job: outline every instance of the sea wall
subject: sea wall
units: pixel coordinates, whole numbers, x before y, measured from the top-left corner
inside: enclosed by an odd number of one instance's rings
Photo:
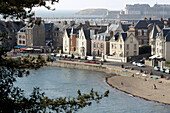
[[[56,61],[54,62],[48,62],[47,65],[49,66],[53,66],[66,68],[81,69],[93,71],[106,72],[104,73],[114,74],[122,76],[132,76],[130,75],[134,74],[138,72],[134,70],[129,70],[126,72],[124,72],[125,69],[120,67],[114,66],[103,65],[93,64],[79,62],[63,61]]]

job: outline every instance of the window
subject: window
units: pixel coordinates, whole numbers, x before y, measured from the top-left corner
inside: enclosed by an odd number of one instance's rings
[[[141,36],[142,34],[142,30],[138,30],[138,36]]]
[[[114,45],[115,49],[117,48],[116,45],[117,44]]]
[[[122,49],[122,44],[120,44],[120,49]]]
[[[96,43],[92,44],[94,45],[94,48],[96,48]]]
[[[129,44],[127,44],[127,50],[129,50]]]
[[[135,51],[137,48],[135,43],[134,46]]]
[[[136,50],[135,52],[134,50],[134,56],[138,55],[137,54]]]
[[[101,48],[103,48],[103,44],[101,44]]]
[[[139,44],[140,46],[142,41],[140,40],[139,40]]]
[[[100,44],[98,44],[98,49],[100,46]]]
[[[82,42],[82,47],[84,44],[84,42]]]
[[[25,36],[21,37],[24,39],[25,39]]]
[[[98,37],[98,40],[100,40],[100,37]]]
[[[19,42],[20,45],[22,43],[20,39]]]
[[[112,43],[112,50],[114,46]]]
[[[97,36],[95,36],[95,40],[97,40]]]
[[[19,38],[21,38],[21,35],[19,35]]]
[[[147,44],[148,41],[146,40],[144,40],[144,44]]]
[[[129,52],[126,52],[126,56],[129,56]]]
[[[25,44],[25,41],[23,41],[23,44]]]
[[[147,30],[144,30],[144,36],[147,36]]]
[[[133,38],[131,36],[130,41],[130,43],[133,43]]]

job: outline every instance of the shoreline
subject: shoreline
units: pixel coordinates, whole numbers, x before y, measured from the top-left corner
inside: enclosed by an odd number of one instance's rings
[[[132,70],[128,70],[128,72],[123,72],[124,68],[119,67],[115,66],[108,66],[104,65],[100,66],[95,64],[86,64],[78,62],[72,62],[56,61],[58,62],[48,63],[48,66],[52,66],[68,68],[81,69],[89,70],[94,71],[104,72],[111,76],[105,77],[105,82],[111,87],[123,92],[135,96],[133,97],[138,97],[143,99],[147,101],[152,101],[163,104],[170,105],[170,95],[168,97],[168,94],[170,94],[170,82],[169,80],[166,80],[162,78],[157,79],[159,80],[155,80],[152,78],[148,78],[142,77],[142,74],[138,75],[135,75],[135,77],[131,77],[132,74],[135,74],[139,72],[140,71]],[[153,84],[156,84],[157,88],[158,89],[153,89]],[[121,86],[120,82],[124,83],[123,87]],[[147,79],[147,81],[144,80]],[[161,84],[160,82],[161,80]]]
[[[132,93],[131,88],[133,87],[129,88],[124,85],[123,87],[122,85],[122,87],[115,83],[112,82],[113,78],[116,80],[113,81],[116,81],[118,80],[113,77],[118,77],[116,76],[110,76],[105,78],[105,82],[111,87],[123,92],[127,94],[129,94],[133,96],[134,97],[138,97],[143,99],[147,101],[151,101],[164,104],[166,105],[170,105],[170,101],[168,100],[170,100],[169,96],[167,97],[165,98],[167,99],[162,100],[161,95],[160,95],[157,93],[155,94],[160,96],[156,96],[156,100],[154,97],[154,99],[147,97],[149,98],[145,97],[147,95],[143,96],[140,96],[144,94],[139,95],[141,94],[138,94]],[[138,78],[134,78],[136,79],[140,79],[142,82],[142,79]],[[153,89],[153,90],[157,91],[157,89]],[[167,95],[164,96],[167,96],[168,95],[168,92],[166,93]],[[134,86],[137,86],[135,83]],[[119,76],[120,77],[121,78],[123,77],[121,76]],[[163,101],[165,100],[168,102]],[[151,89],[147,89],[150,90],[151,90]],[[112,80],[110,80],[111,78]],[[127,85],[129,84],[125,84]],[[145,92],[144,93],[145,95]]]

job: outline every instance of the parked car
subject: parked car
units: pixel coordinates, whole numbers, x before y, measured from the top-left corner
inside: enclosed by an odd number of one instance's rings
[[[165,73],[170,74],[170,69],[166,69],[165,72]]]
[[[135,61],[131,63],[134,65],[137,65],[137,62]]]
[[[143,63],[145,63],[145,59],[141,59],[140,61],[139,59],[139,63],[145,64]]]
[[[63,58],[67,58],[67,55],[63,54],[62,56]]]
[[[137,63],[137,66],[141,67],[145,67],[145,65],[141,63]]]
[[[81,60],[87,60],[87,56],[81,56]]]
[[[72,54],[70,55],[68,55],[67,58],[74,58],[74,55]]]
[[[55,57],[57,55],[55,53],[51,53],[51,57]]]
[[[56,57],[61,57],[61,54],[57,54]]]
[[[80,59],[80,56],[76,56],[73,58],[77,59]]]
[[[94,60],[93,57],[94,56],[89,56],[88,55],[87,60],[92,60],[90,61]]]
[[[161,73],[162,72],[165,72],[166,69],[162,68],[160,68]]]
[[[160,71],[160,67],[155,66],[154,69],[154,70],[159,71]]]

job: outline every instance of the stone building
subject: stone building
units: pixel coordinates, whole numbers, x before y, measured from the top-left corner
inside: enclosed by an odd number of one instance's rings
[[[112,57],[112,59],[120,60],[122,62],[126,62],[126,58],[132,56],[138,56],[139,54],[138,40],[135,36],[135,31],[133,27],[133,25],[128,32],[118,33],[113,36],[110,41],[110,54]]]
[[[29,23],[32,25],[28,25],[25,29],[26,41],[26,46],[32,47],[33,46],[45,46],[45,29],[44,22],[40,19],[42,18],[35,18],[35,22],[38,22],[36,23]]]
[[[20,46],[26,46],[26,38],[25,31],[25,27],[24,27],[18,31],[17,36],[17,45]]]
[[[23,26],[24,25],[23,22],[14,22],[10,21],[4,22],[6,21],[0,21],[0,35],[6,34],[6,38],[2,37],[0,38],[4,39],[0,41],[1,45],[2,46],[6,48],[11,49],[15,46],[17,45],[17,40],[16,36],[17,38],[17,33]]]
[[[149,45],[149,35],[152,30],[154,25],[158,25],[161,29],[162,28],[164,27],[164,23],[163,20],[151,20],[151,17],[149,20],[146,18],[143,20],[139,20],[135,26],[135,35],[139,41],[139,45]]]
[[[170,16],[170,12],[169,14],[170,9],[170,5],[168,4],[156,4],[152,7],[149,6],[151,5],[145,4],[135,4],[133,5],[127,4],[125,8],[125,12],[124,14],[120,14],[119,13],[118,18],[123,19],[141,19],[145,17],[147,18],[151,18],[150,17],[155,19],[164,18],[169,18]]]

